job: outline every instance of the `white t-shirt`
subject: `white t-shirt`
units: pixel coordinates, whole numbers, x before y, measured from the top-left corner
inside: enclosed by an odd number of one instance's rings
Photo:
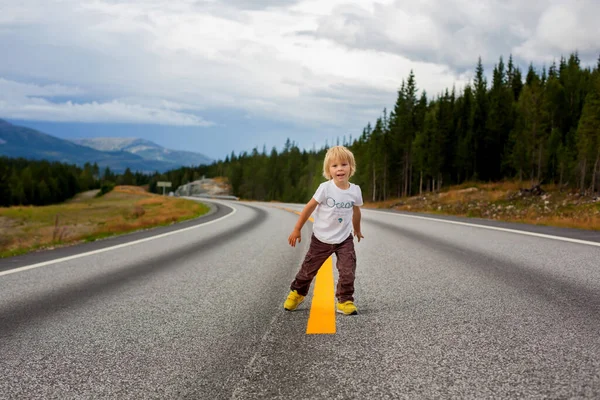
[[[353,206],[363,206],[362,193],[360,187],[351,183],[349,188],[345,190],[338,188],[332,180],[320,184],[313,197],[319,203],[314,212],[314,217],[313,232],[316,238],[322,242],[329,244],[337,244],[342,242],[350,236],[352,229]]]

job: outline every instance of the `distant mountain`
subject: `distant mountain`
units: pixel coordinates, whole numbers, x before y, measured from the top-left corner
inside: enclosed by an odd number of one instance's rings
[[[89,138],[85,139],[74,139],[72,142],[101,151],[122,151],[134,154],[139,156],[146,160],[159,161],[171,163],[177,166],[196,166],[200,165],[211,164],[213,160],[202,154],[193,152],[172,150],[163,147],[153,142],[144,139],[136,138]]]
[[[175,164],[171,162],[149,160],[135,154],[124,151],[101,151],[65,140],[28,128],[12,124],[0,119],[0,156],[6,156],[14,158],[22,157],[28,159],[44,159],[50,161],[57,161],[71,164],[82,165],[88,162],[92,163],[96,162],[101,169],[107,167],[116,172],[123,172],[127,167],[136,172],[151,173],[155,171],[162,172],[179,167],[183,164]]]

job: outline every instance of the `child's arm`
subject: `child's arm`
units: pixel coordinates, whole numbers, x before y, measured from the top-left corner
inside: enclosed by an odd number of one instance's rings
[[[364,237],[361,232],[361,212],[359,207],[357,206],[353,206],[353,215],[352,219],[354,231],[354,235],[358,240],[359,243],[362,237],[363,239]]]
[[[319,203],[313,198],[311,199],[304,208],[300,215],[294,228],[288,239],[289,244],[293,247],[295,247],[296,241],[301,242],[301,230],[304,225],[310,216],[314,211]]]

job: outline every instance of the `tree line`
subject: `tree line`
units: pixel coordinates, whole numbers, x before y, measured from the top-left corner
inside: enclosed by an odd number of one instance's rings
[[[151,174],[131,171],[128,167],[123,173],[116,173],[108,167],[102,169],[95,163],[85,163],[82,167],[72,164],[42,160],[33,160],[0,156],[0,207],[5,207],[19,205],[29,205],[40,206],[60,203],[72,198],[78,193],[89,190],[101,189],[102,193],[109,191],[116,185],[148,186],[150,191],[156,193],[162,193],[162,188],[156,186],[158,181],[171,181],[174,189],[192,180],[196,180],[208,173],[209,166],[201,166],[196,168],[188,167],[163,173],[155,172]]]
[[[355,154],[359,166],[353,181],[361,186],[366,199],[375,201],[439,190],[443,185],[458,184],[468,181],[498,181],[504,179],[516,179],[534,184],[553,183],[587,192],[597,192],[600,187],[600,57],[593,68],[582,66],[577,52],[567,58],[561,57],[559,61],[539,71],[532,65],[524,72],[514,65],[511,55],[506,65],[502,57],[494,67],[489,84],[480,58],[477,62],[474,79],[461,90],[447,89],[430,99],[425,91],[419,91],[413,71],[402,83],[392,110],[384,109],[374,124],[368,123],[356,139],[342,140]],[[232,154],[222,161],[216,162],[207,169],[207,176],[227,176],[236,196],[256,200],[307,201],[321,180],[322,160],[326,149],[303,151],[288,139],[282,151],[253,149],[251,153]]]
[[[108,167],[101,171],[97,164],[86,163],[83,167],[59,162],[51,162],[43,160],[29,160],[22,158],[14,158],[0,157],[0,206],[5,207],[15,205],[46,205],[60,203],[72,198],[79,192],[106,187],[111,188],[118,184],[133,185],[141,185],[148,184],[153,177],[138,172],[134,173],[128,169],[122,174],[117,174],[111,171]]]

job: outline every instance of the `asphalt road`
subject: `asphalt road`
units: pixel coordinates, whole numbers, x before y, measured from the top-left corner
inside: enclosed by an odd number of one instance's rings
[[[0,399],[130,398],[135,399],[263,399],[530,398],[600,398],[600,245],[600,235],[564,230],[536,228],[535,234],[564,235],[575,242],[512,232],[522,226],[497,224],[503,231],[463,224],[477,221],[456,219],[441,221],[363,209],[363,241],[356,243],[358,262],[356,288],[357,316],[337,315],[335,335],[306,335],[311,296],[296,312],[286,312],[281,307],[309,243],[310,223],[303,229],[303,243],[292,249],[286,242],[297,216],[274,205],[261,203],[221,202],[210,216],[177,227],[158,229],[88,245],[34,254],[0,262]],[[591,243],[577,242],[580,234]],[[285,205],[298,211],[301,206]]]

